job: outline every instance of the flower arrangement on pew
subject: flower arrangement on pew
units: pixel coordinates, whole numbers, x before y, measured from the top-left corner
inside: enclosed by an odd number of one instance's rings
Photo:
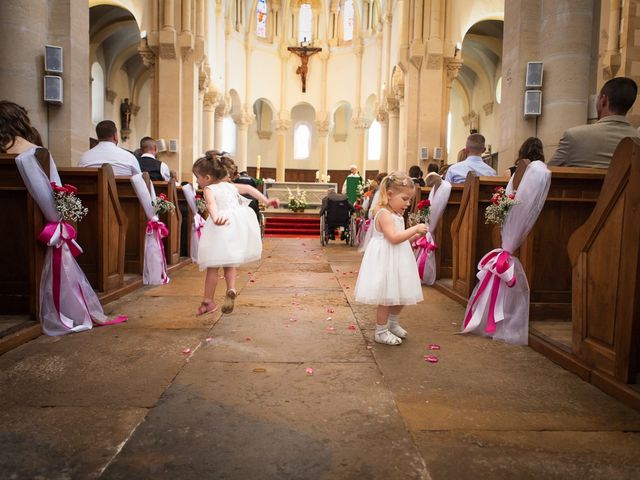
[[[72,185],[66,184],[63,186],[58,186],[55,182],[51,182],[55,201],[56,211],[64,222],[80,222],[88,213],[88,208],[84,207],[80,198],[75,195],[77,188]]]
[[[297,187],[295,193],[291,191],[291,189],[287,188],[289,195],[288,203],[287,205],[288,209],[294,212],[298,211],[302,211],[306,208],[308,204],[306,198],[306,191]]]
[[[430,216],[430,210],[431,204],[429,198],[421,201],[417,204],[416,211],[412,212],[408,215],[408,221],[410,226],[416,225],[422,223],[428,224]]]
[[[199,213],[202,214],[206,211],[206,203],[202,197],[202,196],[198,194],[199,195],[195,195],[195,201],[196,207]]]
[[[174,213],[175,209],[175,205],[169,201],[167,196],[161,192],[152,203],[155,209],[156,214],[169,213],[169,214]]]
[[[515,190],[508,194],[506,192],[505,188],[501,187],[496,187],[491,198],[491,204],[485,209],[485,224],[491,224],[502,225],[504,222],[511,208],[519,202],[515,200],[516,192]]]

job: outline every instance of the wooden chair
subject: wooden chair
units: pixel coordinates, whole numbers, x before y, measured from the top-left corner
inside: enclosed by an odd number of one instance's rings
[[[90,213],[77,225],[78,241],[85,252],[76,259],[94,289],[105,294],[110,293],[122,287],[124,282],[125,248],[125,236],[127,228],[127,218],[120,204],[114,175],[110,164],[104,164],[99,168],[59,168],[61,180],[78,188],[78,195]]]

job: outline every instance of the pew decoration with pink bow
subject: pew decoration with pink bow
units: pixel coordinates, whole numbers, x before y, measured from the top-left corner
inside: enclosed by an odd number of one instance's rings
[[[155,192],[152,183],[150,192],[142,174],[136,174],[131,177],[131,182],[143,210],[147,219],[147,224],[145,232],[145,244],[143,274],[143,284],[148,285],[160,285],[169,283],[163,238],[167,237],[169,232],[165,224],[159,220],[154,206],[156,202]]]
[[[192,215],[193,219],[191,227],[191,232],[190,255],[193,262],[197,264],[198,247],[202,229],[205,225],[205,221],[201,214],[199,203],[206,207],[200,196],[195,194],[194,188],[191,184],[187,184],[182,187],[183,193]]]
[[[502,238],[501,247],[488,252],[479,262],[477,277],[479,281],[469,299],[463,322],[463,333],[473,333],[494,338],[511,344],[524,345],[528,344],[529,300],[529,288],[525,273],[519,260],[513,254],[520,246],[533,227],[545,203],[551,180],[551,173],[543,162],[535,161],[528,165],[517,192],[513,188],[513,176],[507,187],[506,196],[515,192],[515,201],[508,211],[501,228]]]
[[[435,253],[438,247],[435,241],[435,232],[439,221],[445,209],[449,199],[451,190],[451,184],[443,180],[438,186],[434,186],[430,191],[428,200],[420,202],[417,206],[418,210],[423,210],[428,209],[428,212],[423,212],[423,216],[427,217],[429,232],[414,243],[415,252],[419,275],[422,283],[426,285],[434,285],[436,278],[436,270]]]
[[[28,191],[42,212],[47,224],[38,236],[38,240],[48,247],[41,276],[39,295],[39,317],[45,335],[56,336],[88,330],[94,326],[109,325],[127,321],[127,316],[119,316],[111,321],[105,314],[95,293],[75,259],[83,250],[76,241],[77,235],[75,228],[67,221],[86,213],[75,193],[75,187],[69,185],[61,186],[60,178],[54,163],[51,158],[49,179],[41,168],[35,156],[36,149],[30,149],[16,157],[17,167]],[[63,216],[59,212],[57,203],[65,203],[67,208],[62,208]],[[75,196],[70,202],[74,205],[73,213],[69,208],[69,198],[61,198]]]

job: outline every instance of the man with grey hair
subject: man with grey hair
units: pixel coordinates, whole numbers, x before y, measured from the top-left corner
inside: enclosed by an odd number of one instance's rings
[[[352,164],[349,168],[350,169],[350,173],[347,177],[347,178],[352,177],[357,177],[361,178],[361,176],[358,172],[358,169],[356,165]],[[342,190],[341,190],[343,194],[346,194],[347,186],[347,180],[345,179],[342,186]]]
[[[481,156],[485,149],[485,139],[483,135],[475,133],[468,136],[466,143],[465,150],[467,157],[466,159],[450,166],[447,171],[445,179],[451,183],[464,183],[469,171],[473,171],[479,176],[496,176],[497,174],[495,170],[484,162]]]

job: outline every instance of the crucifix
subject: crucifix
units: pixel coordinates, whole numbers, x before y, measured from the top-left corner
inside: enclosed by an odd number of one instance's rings
[[[309,42],[304,38],[303,42],[300,43],[300,47],[288,47],[288,50],[298,55],[301,59],[301,65],[297,67],[296,74],[300,75],[302,80],[302,92],[305,93],[306,91],[306,76],[308,72],[308,61],[309,57],[318,52],[322,51],[322,48],[313,47],[309,47]]]

